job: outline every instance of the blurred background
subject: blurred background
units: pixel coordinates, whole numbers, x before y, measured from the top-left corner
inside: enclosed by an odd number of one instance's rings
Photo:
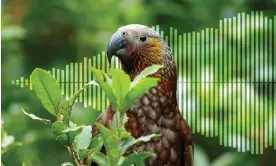
[[[276,9],[276,0],[162,0],[158,1],[152,0],[64,0],[1,0],[2,15],[1,30],[2,34],[1,39],[2,43],[1,56],[2,63],[1,84],[2,91],[1,95],[2,123],[1,139],[2,143],[2,163],[6,166],[15,166],[20,165],[24,162],[28,166],[46,166],[50,165],[57,166],[66,161],[72,161],[67,151],[60,143],[56,141],[51,131],[51,127],[32,120],[21,112],[22,106],[27,111],[44,118],[54,119],[42,106],[34,93],[27,88],[21,88],[11,85],[11,81],[23,77],[28,78],[33,69],[39,67],[44,69],[59,68],[63,69],[67,63],[82,61],[84,57],[92,57],[105,50],[109,38],[120,26],[133,23],[144,24],[150,26],[159,25],[162,30],[169,35],[169,28],[174,27],[181,33],[201,30],[207,28],[218,28],[219,20],[223,18],[230,18],[241,12],[264,11],[265,16],[274,16]],[[220,147],[218,137],[208,138],[200,134],[195,134],[195,157],[196,166],[269,166],[276,165],[276,152],[271,148],[266,148],[263,155],[253,155],[249,153],[242,153],[233,148]],[[73,115],[75,123],[88,125],[94,121],[93,116],[99,112],[90,108],[83,108],[83,104],[75,105],[76,110]]]

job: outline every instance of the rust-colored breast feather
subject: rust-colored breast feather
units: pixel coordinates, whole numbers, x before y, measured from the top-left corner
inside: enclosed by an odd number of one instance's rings
[[[151,89],[136,101],[131,109],[127,113],[128,121],[125,125],[126,129],[131,133],[133,137],[138,137],[148,135],[154,133],[159,133],[163,136],[155,138],[149,142],[140,144],[127,151],[128,154],[133,150],[140,152],[141,151],[150,151],[156,154],[157,158],[153,159],[153,158],[145,160],[145,165],[148,166],[193,166],[192,134],[188,125],[181,115],[177,106],[175,96],[174,98],[175,92],[162,89],[162,85],[161,83],[156,87]],[[103,113],[97,121],[101,123],[110,128],[111,123],[114,113],[111,106],[109,106],[106,112]],[[94,127],[93,131],[93,135],[98,134]]]

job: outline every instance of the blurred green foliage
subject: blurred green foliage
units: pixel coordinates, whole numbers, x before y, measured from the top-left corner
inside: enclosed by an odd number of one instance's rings
[[[169,27],[177,28],[180,33],[201,30],[207,27],[218,27],[218,20],[225,17],[231,17],[240,12],[249,12],[253,10],[263,10],[265,15],[270,16],[275,13],[276,5],[274,0],[148,0],[101,0],[97,1],[87,0],[78,1],[74,0],[2,0],[2,30],[1,67],[2,71],[1,76],[2,99],[1,103],[2,113],[2,128],[6,131],[9,141],[20,142],[21,146],[1,147],[6,149],[2,156],[2,162],[7,166],[22,165],[23,161],[28,166],[59,165],[71,159],[70,155],[64,150],[63,146],[54,140],[54,136],[49,128],[45,125],[36,121],[32,121],[21,112],[21,108],[47,119],[53,120],[53,116],[45,111],[34,93],[25,88],[21,89],[11,85],[10,81],[24,76],[28,77],[33,69],[37,67],[48,69],[52,67],[62,68],[70,62],[81,60],[85,57],[95,56],[105,49],[110,36],[120,26],[133,23],[144,24],[150,26],[158,24],[168,35]],[[197,166],[212,165],[218,166],[223,165],[233,166],[240,165],[248,166],[261,165],[276,165],[275,151],[267,148],[263,155],[252,155],[245,153],[239,153],[234,149],[220,147],[218,138],[206,138],[200,135],[195,135],[195,161]],[[88,125],[92,123],[95,112],[90,108],[83,108],[82,104],[76,104],[73,109],[78,110],[73,113],[74,123]]]

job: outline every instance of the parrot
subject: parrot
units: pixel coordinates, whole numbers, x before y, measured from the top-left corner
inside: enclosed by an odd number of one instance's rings
[[[107,58],[110,64],[113,56],[116,56],[120,61],[122,70],[129,75],[132,80],[144,69],[155,64],[164,65],[155,73],[150,75],[149,77],[159,78],[157,86],[150,89],[134,102],[131,108],[126,112],[128,119],[125,125],[125,129],[135,138],[152,134],[161,134],[161,136],[154,138],[148,142],[139,143],[139,145],[134,145],[136,152],[148,151],[156,154],[156,158],[151,158],[145,159],[144,164],[148,166],[193,166],[194,161],[193,142],[193,137],[192,132],[188,124],[182,116],[178,107],[176,94],[177,88],[177,77],[176,66],[173,55],[168,45],[163,39],[159,33],[147,26],[139,24],[130,24],[121,27],[111,36],[107,48]],[[100,115],[96,121],[111,129],[112,120],[115,113],[110,104],[106,110]],[[97,130],[94,126],[92,130],[92,135],[97,135]]]

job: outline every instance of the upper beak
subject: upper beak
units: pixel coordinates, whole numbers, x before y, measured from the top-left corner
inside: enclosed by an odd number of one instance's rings
[[[107,49],[107,57],[110,64],[111,62],[111,60],[113,55],[117,56],[121,56],[118,53],[118,51],[124,47],[126,43],[126,39],[125,38],[122,34],[122,32],[118,31],[115,34],[114,33],[110,39]]]

